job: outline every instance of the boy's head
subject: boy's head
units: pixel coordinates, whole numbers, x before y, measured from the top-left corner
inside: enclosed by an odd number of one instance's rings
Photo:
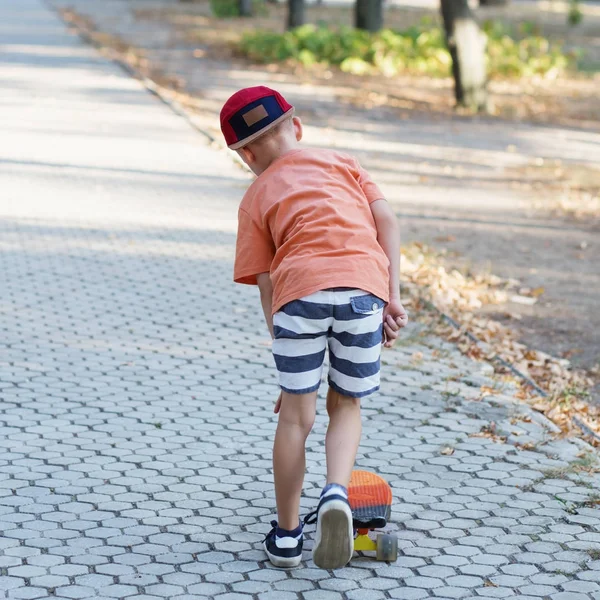
[[[295,148],[302,137],[302,126],[299,119],[294,116],[294,108],[276,91],[264,86],[258,86],[244,89],[237,92],[226,102],[221,111],[221,129],[229,148],[237,151],[240,156],[257,175],[261,173],[278,157]]]

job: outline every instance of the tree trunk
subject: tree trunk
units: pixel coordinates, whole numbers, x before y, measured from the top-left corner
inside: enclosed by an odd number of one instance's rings
[[[253,1],[251,0],[239,0],[239,10],[240,16],[252,16],[252,7]]]
[[[304,0],[288,0],[288,20],[287,25],[288,29],[293,29],[300,26],[304,24]]]
[[[378,32],[383,26],[383,0],[356,0],[355,9],[355,28],[366,30],[370,32]]]
[[[485,48],[486,44],[486,37],[478,26],[469,7],[467,0],[441,0],[441,9],[448,48],[452,58],[452,68],[455,85],[455,96],[458,105],[464,106],[476,111],[484,111],[487,106],[487,78]]]

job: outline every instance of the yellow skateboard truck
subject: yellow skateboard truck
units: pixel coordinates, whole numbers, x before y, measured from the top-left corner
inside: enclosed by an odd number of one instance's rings
[[[368,536],[369,529],[366,530],[360,530],[358,531],[354,541],[354,551],[377,551],[377,543]]]

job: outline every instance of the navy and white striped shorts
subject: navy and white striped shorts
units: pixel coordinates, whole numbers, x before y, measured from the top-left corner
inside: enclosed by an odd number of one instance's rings
[[[376,296],[358,289],[336,288],[331,290],[323,290],[284,305],[273,317],[274,331],[273,352],[282,390],[297,394],[316,391],[320,385],[326,349],[329,345],[330,366],[328,380],[330,386],[341,394],[352,397],[362,397],[379,390],[383,311],[385,302]]]

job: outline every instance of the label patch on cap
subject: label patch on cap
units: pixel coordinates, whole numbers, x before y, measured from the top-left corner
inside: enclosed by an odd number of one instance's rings
[[[267,110],[262,104],[257,106],[243,115],[243,118],[247,126],[250,127],[268,116]]]

